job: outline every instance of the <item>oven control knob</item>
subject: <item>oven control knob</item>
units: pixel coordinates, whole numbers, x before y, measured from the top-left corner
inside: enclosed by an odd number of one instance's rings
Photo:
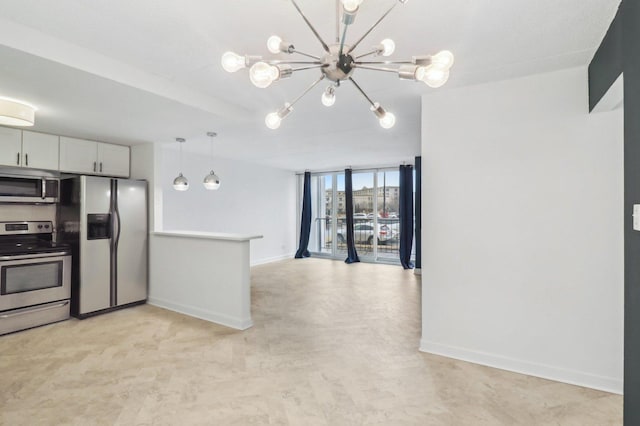
[[[48,224],[44,225],[46,230],[47,229],[49,228],[49,225]]]
[[[43,225],[39,224],[41,225],[38,225],[38,229],[42,229]]]

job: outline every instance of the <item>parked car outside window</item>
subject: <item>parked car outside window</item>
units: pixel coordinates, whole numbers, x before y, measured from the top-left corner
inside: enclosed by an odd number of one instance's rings
[[[356,223],[354,226],[354,242],[357,244],[373,244],[374,232],[374,227],[373,222],[366,222],[364,223]],[[376,235],[378,244],[385,244],[389,241],[397,240],[397,231],[394,231],[393,227],[386,224],[378,223]],[[346,243],[346,226],[341,226],[337,231],[337,239],[339,243]]]

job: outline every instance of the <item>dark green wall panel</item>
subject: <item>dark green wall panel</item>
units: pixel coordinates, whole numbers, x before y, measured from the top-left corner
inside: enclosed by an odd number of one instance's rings
[[[620,74],[624,72],[624,246],[625,316],[624,355],[624,424],[630,426],[640,425],[640,232],[632,230],[632,204],[640,204],[640,0],[623,0],[619,10],[609,30],[589,67],[590,110],[593,108]]]

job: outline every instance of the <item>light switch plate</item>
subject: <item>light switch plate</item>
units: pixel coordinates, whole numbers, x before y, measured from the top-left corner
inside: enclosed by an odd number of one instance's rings
[[[640,204],[634,204],[633,207],[633,230],[640,231]]]

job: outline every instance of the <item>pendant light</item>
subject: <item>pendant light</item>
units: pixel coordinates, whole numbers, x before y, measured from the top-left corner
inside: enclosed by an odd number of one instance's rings
[[[189,187],[189,183],[186,177],[183,176],[181,171],[178,176],[174,179],[173,184],[173,188],[178,191],[186,191]],[[180,168],[182,171],[182,145],[186,140],[183,138],[176,138],[176,140],[180,145]]]
[[[207,190],[217,190],[220,186],[220,178],[215,174],[213,170],[204,178],[203,184]],[[213,138],[217,136],[217,133],[213,132],[208,132],[207,134],[211,139],[211,157],[213,161]]]

